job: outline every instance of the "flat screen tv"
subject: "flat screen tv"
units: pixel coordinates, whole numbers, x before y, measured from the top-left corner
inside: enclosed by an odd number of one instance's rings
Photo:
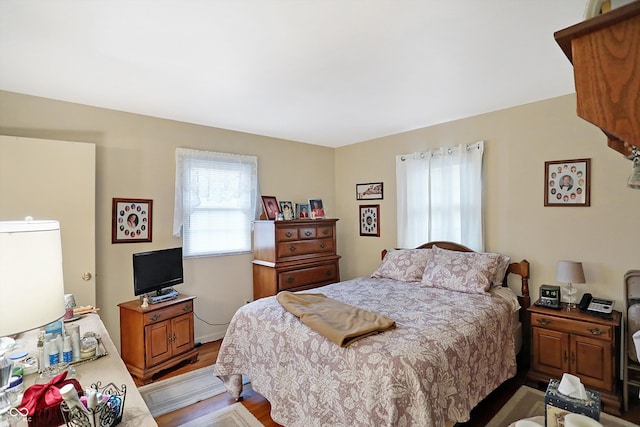
[[[156,292],[159,296],[162,292],[162,289],[183,283],[183,266],[182,247],[137,253],[133,253],[134,292],[136,296]]]

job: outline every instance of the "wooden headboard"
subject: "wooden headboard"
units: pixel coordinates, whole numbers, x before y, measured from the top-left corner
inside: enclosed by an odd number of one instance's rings
[[[530,299],[528,282],[529,278],[529,263],[526,259],[519,262],[510,263],[503,282],[503,286],[507,287],[507,279],[510,274],[515,274],[521,276],[521,295],[517,297],[521,307],[520,315],[522,321],[524,317],[524,313],[530,305]],[[474,252],[473,250],[463,245],[457,243],[446,241],[435,241],[433,242],[429,242],[419,246],[415,249],[429,249],[434,245],[443,249],[464,252]],[[382,251],[382,259],[386,255],[387,251],[386,249]]]

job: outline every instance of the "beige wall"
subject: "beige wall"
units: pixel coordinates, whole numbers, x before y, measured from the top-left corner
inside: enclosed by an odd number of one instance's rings
[[[181,241],[171,235],[173,211],[174,150],[177,146],[254,155],[259,157],[259,176],[262,193],[284,200],[302,201],[309,197],[323,197],[329,216],[338,217],[338,252],[343,257],[340,264],[342,279],[368,274],[377,267],[381,249],[396,246],[395,155],[429,148],[484,140],[485,218],[486,250],[500,252],[518,260],[526,257],[531,263],[531,284],[534,297],[541,283],[555,284],[555,267],[559,258],[583,261],[588,283],[580,289],[617,300],[619,309],[623,307],[623,275],[627,270],[640,268],[637,246],[640,230],[635,226],[640,210],[640,192],[624,187],[632,164],[607,146],[603,133],[575,116],[575,96],[566,96],[334,149],[38,98],[0,91],[0,134],[96,143],[97,164],[96,219],[97,299],[104,321],[117,344],[119,340],[118,303],[133,298],[131,254],[139,251],[180,245]],[[195,259],[185,261],[186,283],[178,287],[181,292],[197,295],[196,312],[203,320],[220,325],[228,321],[235,310],[251,295],[251,255]],[[592,158],[591,207],[543,207],[544,161]],[[111,202],[112,197],[150,198],[154,200],[153,243],[110,244]],[[358,204],[381,204],[381,237],[360,237],[357,224]],[[355,201],[355,184],[384,181],[384,200],[361,202]],[[221,337],[226,325],[210,326],[196,319],[196,339],[206,341]]]
[[[119,346],[119,315],[117,304],[134,298],[133,291],[131,253],[181,245],[181,239],[172,237],[175,166],[174,153],[176,146],[258,156],[259,183],[263,194],[276,196],[278,200],[305,201],[309,197],[321,197],[330,213],[334,210],[334,149],[131,114],[0,91],[0,134],[25,137],[96,143],[96,273],[97,305],[114,342]],[[196,315],[215,326],[210,326],[200,320],[195,321],[196,340],[206,341],[221,338],[231,317],[237,308],[252,297],[251,254],[244,255],[190,259],[185,261],[185,283],[176,287],[180,292],[198,296],[195,305]],[[111,244],[111,203],[113,197],[153,198],[153,242],[147,243]]]
[[[626,180],[632,171],[631,162],[607,146],[605,136],[595,127],[575,115],[575,95],[569,95],[383,138],[336,149],[336,202],[339,218],[339,250],[342,255],[358,253],[341,264],[342,279],[368,274],[376,268],[381,249],[396,246],[395,156],[430,148],[484,140],[485,236],[485,250],[504,253],[515,260],[526,259],[531,263],[531,296],[537,296],[540,284],[556,284],[555,275],[557,260],[570,259],[583,262],[587,284],[580,285],[579,296],[584,292],[617,300],[617,308],[623,311],[624,293],[623,276],[629,269],[640,269],[640,229],[637,225],[640,212],[640,191],[626,188]],[[543,207],[544,161],[591,158],[591,207]],[[360,237],[357,220],[358,204],[379,203],[381,207],[381,238]],[[355,201],[355,183],[384,181],[384,200],[372,202]]]

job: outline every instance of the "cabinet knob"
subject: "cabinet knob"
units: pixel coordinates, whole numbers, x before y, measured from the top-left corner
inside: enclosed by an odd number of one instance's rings
[[[292,247],[291,245],[289,249],[290,251],[291,252],[295,252],[297,250],[296,246],[292,245]]]
[[[159,319],[160,317],[160,315],[158,314],[154,314],[150,316],[150,319],[153,321],[155,321]]]
[[[293,235],[294,234],[290,232],[286,232],[285,235],[287,237],[292,237]]]
[[[308,231],[305,232],[305,236],[308,237],[312,235],[311,231],[306,230]]]
[[[547,325],[552,322],[545,318],[538,318],[537,321],[539,324],[543,325]]]
[[[603,334],[603,331],[598,329],[599,328],[588,328],[590,329],[586,329],[594,335],[599,335]]]
[[[568,359],[567,351],[565,349],[563,357],[563,361],[566,363]]]

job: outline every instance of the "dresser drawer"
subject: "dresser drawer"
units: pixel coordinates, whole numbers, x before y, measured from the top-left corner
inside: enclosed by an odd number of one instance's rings
[[[298,240],[298,233],[299,229],[294,227],[290,227],[292,228],[279,228],[277,231],[277,240],[281,242],[284,241],[293,241]]]
[[[535,327],[540,327],[566,333],[583,335],[604,340],[613,340],[614,336],[614,328],[610,326],[593,323],[585,321],[578,321],[570,319],[566,319],[537,313],[531,313],[531,325]]]
[[[295,288],[320,282],[334,282],[338,281],[337,267],[336,263],[329,264],[306,268],[285,272],[278,273],[278,286],[279,290],[285,290]]]
[[[278,258],[282,260],[290,258],[318,254],[331,254],[335,253],[334,241],[330,238],[324,239],[302,240],[290,242],[282,242],[278,244]]]
[[[173,318],[182,314],[189,313],[193,311],[193,301],[186,301],[186,302],[174,305],[163,309],[150,312],[144,314],[144,325],[147,325],[158,322]]]

